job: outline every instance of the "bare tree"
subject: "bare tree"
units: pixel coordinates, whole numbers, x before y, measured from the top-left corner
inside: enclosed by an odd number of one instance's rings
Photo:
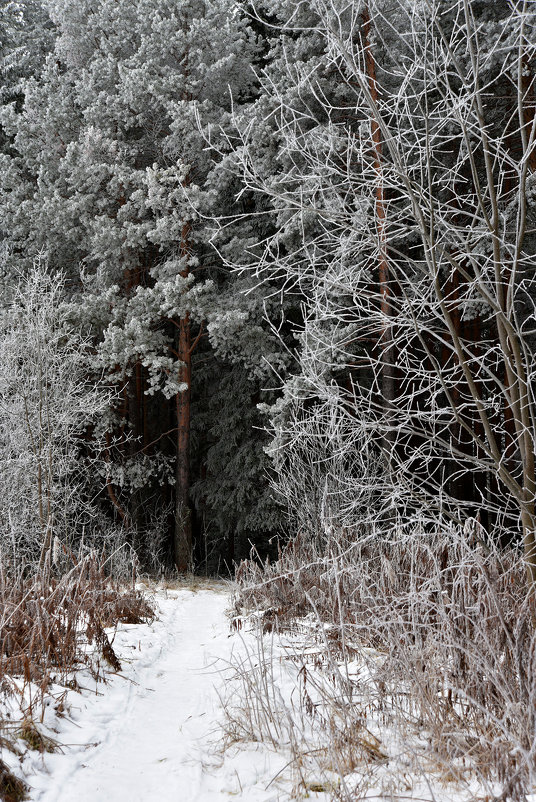
[[[390,490],[382,485],[383,505],[404,516],[419,510],[435,521],[480,516],[496,538],[523,538],[529,587],[536,583],[535,502],[535,329],[533,272],[536,252],[534,71],[536,54],[536,12],[531,3],[515,1],[485,12],[472,0],[409,0],[394,7],[380,0],[368,3],[315,0],[305,25],[300,4],[291,4],[286,29],[296,36],[319,36],[326,51],[321,68],[311,62],[294,63],[283,55],[278,64],[279,76],[267,69],[263,80],[270,111],[262,122],[272,127],[286,159],[276,182],[266,173],[255,146],[256,121],[237,120],[239,144],[235,149],[247,187],[270,199],[275,214],[303,236],[293,250],[280,248],[281,228],[265,243],[262,255],[252,251],[251,268],[259,277],[282,278],[288,291],[306,290],[297,377],[287,384],[287,396],[294,406],[291,416],[279,407],[274,418],[281,442],[293,443],[297,404],[307,418],[313,404],[332,399],[330,414],[340,418],[351,435],[335,444],[340,462],[358,446],[363,432],[368,442],[389,442]],[[397,362],[396,392],[386,389],[386,331]],[[326,75],[337,91],[326,89]]]

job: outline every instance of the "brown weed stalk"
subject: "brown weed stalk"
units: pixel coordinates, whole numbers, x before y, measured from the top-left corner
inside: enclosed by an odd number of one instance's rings
[[[105,658],[115,669],[119,669],[119,663],[104,629],[122,622],[139,623],[152,617],[153,613],[141,594],[135,588],[123,589],[106,574],[104,562],[94,553],[76,563],[72,569],[60,577],[46,576],[39,574],[29,577],[18,576],[12,577],[0,568],[0,678],[19,676],[46,689],[52,673],[57,677],[64,677],[88,660],[83,644],[94,644],[99,655]]]
[[[318,649],[315,671],[334,677],[334,665],[339,665],[340,680],[328,682],[307,678],[323,699],[322,714],[330,728],[332,765],[357,767],[363,760],[363,746],[372,743],[379,755],[381,745],[367,735],[367,721],[387,722],[392,732],[400,733],[413,772],[429,773],[441,781],[468,785],[470,779],[478,779],[487,789],[500,784],[502,798],[521,799],[536,782],[536,607],[533,595],[527,594],[522,556],[515,548],[499,549],[453,529],[443,534],[397,532],[395,538],[332,536],[323,555],[311,542],[298,537],[281,554],[277,563],[262,566],[252,561],[242,563],[237,572],[238,589],[235,610],[237,616],[260,610],[264,631],[296,627],[296,621],[308,613],[316,622]],[[367,666],[367,688],[347,671],[348,662],[358,660]]]

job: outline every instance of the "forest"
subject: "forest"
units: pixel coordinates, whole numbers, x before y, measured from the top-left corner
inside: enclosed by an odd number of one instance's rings
[[[363,776],[380,796],[443,799],[430,785],[430,773],[463,787],[447,799],[526,800],[536,788],[536,1],[522,0],[0,0],[0,680],[20,675],[44,689],[53,671],[70,672],[80,658],[78,629],[103,657],[115,659],[107,627],[148,621],[153,614],[137,580],[186,582],[191,575],[232,579],[234,629],[258,628],[255,650],[236,670],[250,713],[240,713],[227,701],[229,736],[289,747],[293,767],[329,751],[329,764],[315,763],[321,781],[294,780],[292,796],[314,791],[344,802],[367,797]],[[298,636],[313,639],[317,656],[296,673],[300,716],[268,688],[276,654],[259,643]],[[303,720],[320,721],[329,739],[318,745]],[[378,729],[381,720],[399,746],[395,762]],[[406,771],[427,778],[424,786],[403,786]],[[367,692],[354,668],[366,666]],[[401,769],[400,744],[411,753]]]

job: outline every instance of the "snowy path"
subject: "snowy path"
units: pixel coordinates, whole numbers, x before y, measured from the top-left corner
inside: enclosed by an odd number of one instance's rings
[[[280,767],[276,758],[272,767],[270,754],[261,748],[253,752],[249,749],[233,759],[216,762],[210,744],[218,738],[219,700],[217,690],[225,681],[215,667],[216,660],[230,657],[235,638],[230,638],[225,609],[228,604],[228,594],[211,590],[196,592],[180,590],[160,602],[160,619],[151,627],[135,626],[125,627],[118,633],[114,647],[124,662],[122,675],[113,677],[100,696],[92,694],[70,694],[70,716],[64,719],[57,738],[66,745],[64,753],[35,758],[34,775],[29,778],[34,802],[210,802],[234,797],[249,802],[270,802],[284,798],[267,786]]]
[[[113,646],[122,663],[121,674],[109,673],[107,685],[96,684],[86,669],[77,674],[82,690],[66,691],[65,712],[56,709],[61,686],[57,686],[39,728],[62,745],[62,751],[43,755],[26,748],[21,766],[14,754],[4,751],[3,757],[23,775],[31,788],[30,802],[222,802],[231,798],[241,802],[285,802],[302,797],[327,802],[339,786],[339,769],[328,742],[330,731],[323,731],[314,718],[300,718],[299,687],[300,661],[287,660],[286,644],[268,635],[258,640],[255,628],[244,627],[239,634],[230,635],[226,609],[230,601],[224,584],[213,583],[200,590],[183,589],[157,593],[158,618],[154,623],[119,627]],[[344,787],[361,799],[401,798],[455,802],[497,795],[499,787],[480,786],[470,778],[445,782],[435,763],[425,760],[429,740],[414,739],[391,728],[374,715],[366,717],[365,738],[351,741],[351,770],[345,773]],[[255,677],[267,690],[260,705],[227,670],[230,658],[241,663],[248,679]],[[232,700],[228,710],[238,714],[232,731],[238,740],[226,749],[222,748],[223,720],[219,693]],[[367,716],[366,664],[356,661],[354,667],[362,683],[362,708]],[[307,694],[314,694],[315,665],[309,657]],[[316,656],[319,649],[313,644],[313,651],[299,654]],[[265,701],[270,710],[268,719],[263,711]],[[298,754],[289,747],[297,743]]]

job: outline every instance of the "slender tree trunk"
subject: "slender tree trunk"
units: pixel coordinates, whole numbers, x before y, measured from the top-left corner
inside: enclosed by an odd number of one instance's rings
[[[233,570],[233,565],[235,558],[235,533],[233,528],[231,526],[227,539],[227,567],[228,571],[232,574]]]
[[[177,438],[175,513],[174,559],[178,572],[184,573],[191,569],[192,557],[192,525],[189,495],[190,481],[189,447],[190,433],[191,368],[191,332],[189,315],[187,313],[179,322],[178,344],[177,353],[181,364],[179,370],[179,382],[186,384],[188,388],[176,394]]]
[[[178,330],[177,356],[180,364],[178,380],[187,387],[176,395],[177,438],[176,461],[175,523],[174,544],[174,561],[179,573],[185,573],[192,569],[192,520],[189,495],[190,489],[190,459],[189,450],[191,406],[191,358],[192,350],[190,317],[188,312],[180,318]],[[185,223],[182,228],[180,246],[180,257],[187,259],[190,249],[190,236],[191,228],[189,223]],[[188,278],[189,268],[187,263],[181,273],[182,278]]]
[[[473,487],[474,498],[480,509],[480,520],[485,530],[489,531],[492,516],[488,505],[483,502],[488,499],[488,493],[490,474],[482,468],[481,469],[475,468],[474,472]],[[468,338],[471,343],[472,351],[476,359],[480,360],[482,351],[481,347],[482,337],[482,323],[480,314],[478,311],[472,320],[467,322],[468,334]],[[485,441],[485,433],[481,422],[478,416],[473,409],[472,413],[473,425],[478,439]],[[484,455],[474,439],[472,443],[472,448],[477,456],[484,462]],[[481,395],[484,395],[484,389],[481,382],[479,382]]]
[[[525,54],[522,59],[521,82],[521,105],[523,110],[521,123],[522,129],[521,136],[523,149],[528,151],[528,158],[529,168],[532,172],[536,172],[536,147],[534,143],[534,133],[536,102],[534,87],[535,79]]]
[[[527,581],[531,593],[535,593],[536,583],[536,540],[535,535],[536,525],[535,506],[534,501],[529,500],[522,511],[522,519],[525,563],[526,561]]]
[[[134,366],[132,375],[127,378],[127,403],[130,440],[127,441],[127,453],[131,460],[135,460],[140,449],[141,438],[140,419],[141,388],[139,382],[139,362]],[[142,495],[141,488],[131,487],[128,502],[128,518],[130,525],[128,541],[136,550],[139,545],[138,534],[142,529]]]
[[[376,176],[375,210],[376,216],[376,228],[378,240],[378,277],[380,301],[380,310],[383,322],[379,343],[381,354],[381,388],[382,402],[385,410],[386,426],[389,426],[390,415],[395,399],[395,358],[391,324],[389,320],[392,314],[392,291],[390,280],[387,249],[385,192],[383,182],[381,129],[374,117],[371,121],[371,134],[374,152],[373,165]],[[376,106],[378,101],[378,91],[375,62],[371,47],[371,23],[368,5],[365,4],[362,14],[365,69],[372,103]],[[388,456],[394,443],[393,433],[387,432],[384,438],[384,450]]]
[[[519,445],[522,457],[523,471],[523,502],[521,511],[524,551],[529,589],[533,595],[536,591],[536,522],[535,501],[536,489],[535,456],[535,448],[531,430],[525,420],[523,427],[522,435],[519,439]],[[529,389],[526,380],[521,385],[520,401],[524,413],[529,404]]]

